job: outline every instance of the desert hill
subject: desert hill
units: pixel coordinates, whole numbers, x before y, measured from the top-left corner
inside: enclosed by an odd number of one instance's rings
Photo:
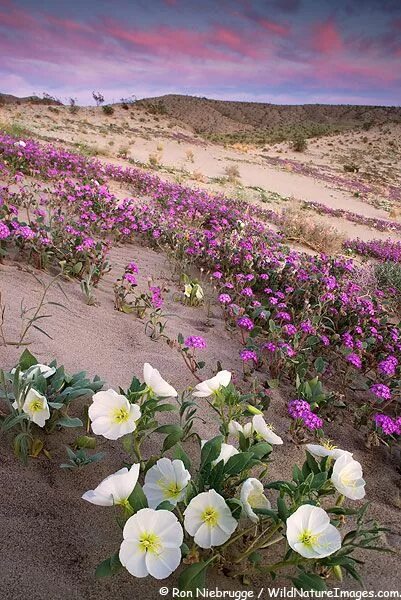
[[[401,123],[401,107],[309,104],[301,105],[277,105],[265,103],[215,100],[197,97],[174,94],[140,100],[136,103],[145,107],[152,112],[165,115],[191,127],[195,132],[206,136],[215,141],[242,141],[246,142],[281,141],[295,135],[303,135],[307,137],[319,136],[351,129],[361,129],[366,130],[375,125],[388,124],[392,122]]]

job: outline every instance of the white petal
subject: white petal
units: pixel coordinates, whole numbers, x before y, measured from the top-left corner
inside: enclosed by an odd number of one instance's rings
[[[328,556],[332,554],[341,548],[341,537],[340,533],[335,526],[329,524],[323,532],[319,535],[317,543],[312,544],[313,549],[317,552],[320,558]]]
[[[159,580],[167,578],[171,573],[177,569],[181,561],[181,551],[179,547],[177,548],[167,548],[162,550],[160,554],[146,553],[146,565],[150,575]]]
[[[120,547],[119,558],[122,565],[134,576],[140,578],[144,577],[148,575],[148,570],[146,564],[146,553],[139,549],[137,541],[122,540],[123,541]]]

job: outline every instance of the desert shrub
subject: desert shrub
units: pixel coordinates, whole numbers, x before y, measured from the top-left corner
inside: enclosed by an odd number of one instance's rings
[[[160,166],[160,155],[150,153],[152,154],[149,154],[148,162],[149,164],[152,168],[156,168]]]
[[[230,165],[225,167],[224,171],[225,175],[230,182],[232,183],[236,183],[240,177],[240,173],[238,167],[235,165]]]
[[[307,140],[301,135],[294,138],[291,143],[291,147],[294,151],[299,152],[304,152],[307,148]]]
[[[77,103],[76,99],[71,97],[69,100],[69,109],[72,114],[74,114],[78,113],[79,109],[79,107],[77,104]]]
[[[103,113],[109,116],[114,114],[114,108],[110,105],[106,105],[102,106]]]
[[[398,313],[401,309],[401,264],[395,262],[390,261],[377,264],[374,267],[374,271],[377,282],[380,289],[386,290],[390,297],[390,304]]]
[[[189,162],[194,163],[194,154],[192,150],[190,149],[188,149],[185,154],[186,154],[186,160]]]
[[[92,96],[95,101],[97,106],[99,106],[103,104],[105,99],[104,98],[103,94],[102,94],[99,92],[92,91]]]
[[[355,173],[359,172],[359,166],[354,163],[347,163],[343,165],[343,168],[346,173],[347,172]]]
[[[319,221],[312,220],[302,209],[295,209],[289,208],[282,211],[280,222],[280,228],[287,240],[297,242],[319,252],[331,253],[340,251],[343,243],[343,236],[338,230]]]

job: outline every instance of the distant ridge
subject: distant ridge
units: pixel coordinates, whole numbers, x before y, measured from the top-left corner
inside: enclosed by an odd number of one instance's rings
[[[401,122],[401,107],[311,104],[299,105],[278,105],[267,103],[216,100],[197,97],[172,94],[163,96],[139,100],[137,104],[155,113],[167,116],[189,126],[196,132],[217,141],[235,139],[245,141],[258,141],[258,137],[273,141],[280,141],[297,132],[308,137],[340,132],[347,129],[368,129],[374,125],[388,124],[392,122]]]
[[[41,98],[37,96],[19,97],[9,94],[0,93],[0,104],[31,104],[52,105],[56,105],[61,106],[62,104],[60,101],[54,98],[48,97]]]

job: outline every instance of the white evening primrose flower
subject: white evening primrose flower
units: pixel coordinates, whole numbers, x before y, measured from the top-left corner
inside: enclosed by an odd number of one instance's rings
[[[201,301],[204,297],[204,293],[202,287],[198,284],[196,284],[196,287],[195,296],[198,301]]]
[[[245,511],[250,520],[256,523],[259,519],[259,516],[254,512],[253,508],[265,508],[270,509],[271,505],[269,501],[264,494],[264,488],[262,483],[257,478],[248,478],[243,484],[241,488],[240,497],[242,503]]]
[[[31,380],[39,374],[46,379],[50,377],[55,373],[56,369],[47,365],[41,364],[35,364],[25,371],[23,375],[26,380]]]
[[[268,425],[265,421],[263,415],[259,414],[253,417],[252,422],[253,430],[257,435],[270,444],[280,445],[283,444],[283,440],[274,432],[272,426]]]
[[[330,522],[329,516],[322,508],[312,505],[306,504],[299,507],[286,521],[286,535],[288,543],[293,550],[302,556],[309,559],[319,559],[329,556],[341,548],[341,537],[339,531]]]
[[[210,490],[199,494],[191,500],[184,513],[184,526],[186,531],[193,537],[196,544],[202,548],[210,548],[214,546],[218,546],[226,542],[235,530],[238,524],[232,515],[230,510],[223,497],[214,490]]]
[[[228,425],[229,433],[233,436],[237,438],[239,438],[239,434],[241,433],[245,438],[248,438],[252,436],[253,429],[252,424],[251,422],[247,423],[243,426],[235,420],[231,420]]]
[[[144,508],[128,519],[123,530],[123,541],[120,547],[119,558],[122,565],[134,576],[140,578],[150,575],[156,579],[165,579],[179,566],[181,559],[181,546],[183,542],[183,530],[175,515],[169,511]]]
[[[329,440],[323,440],[322,445],[312,444],[306,444],[306,450],[316,458],[320,458],[329,457],[336,459],[345,454],[351,456],[352,456],[352,453],[338,448],[331,444]]]
[[[128,499],[137,484],[140,468],[140,464],[133,464],[129,470],[125,467],[104,479],[94,490],[90,490],[83,494],[82,499],[99,506],[108,506],[119,505],[124,507],[128,507]]]
[[[177,397],[178,395],[177,391],[169,384],[162,378],[158,370],[152,367],[149,363],[145,363],[143,371],[144,380],[147,386],[147,391],[157,397]]]
[[[344,496],[351,499],[356,500],[362,499],[365,495],[365,481],[363,478],[362,466],[348,454],[344,454],[335,461],[331,478],[332,483],[338,492]]]
[[[219,456],[211,463],[213,467],[214,466],[223,460],[224,464],[233,456],[239,453],[237,449],[233,446],[229,444],[223,443],[222,442],[221,449]]]
[[[185,284],[184,289],[184,296],[190,298],[192,290],[192,285],[190,284]]]
[[[133,432],[136,428],[136,423],[141,416],[141,412],[139,406],[135,404],[131,404],[125,396],[119,394],[112,389],[98,392],[92,396],[92,403],[88,411],[89,419],[90,417],[93,432],[97,435],[101,435],[108,439],[115,440],[129,433]]]
[[[173,460],[163,457],[157,461],[155,465],[148,470],[145,477],[145,482],[143,490],[147,498],[149,507],[156,508],[161,502],[166,501],[170,502],[174,506],[184,498],[186,487],[191,477],[189,472],[185,468],[184,464],[180,459]]]
[[[212,395],[217,393],[222,387],[227,387],[231,380],[231,373],[226,370],[222,370],[217,373],[213,378],[204,381],[200,383],[195,386],[195,391],[191,394],[196,397],[208,397]]]
[[[50,417],[50,411],[46,397],[39,393],[35,389],[31,388],[26,395],[22,408],[23,412],[29,416],[30,420],[40,427],[44,427],[45,423]],[[13,408],[18,409],[18,405],[16,401],[13,404]]]

